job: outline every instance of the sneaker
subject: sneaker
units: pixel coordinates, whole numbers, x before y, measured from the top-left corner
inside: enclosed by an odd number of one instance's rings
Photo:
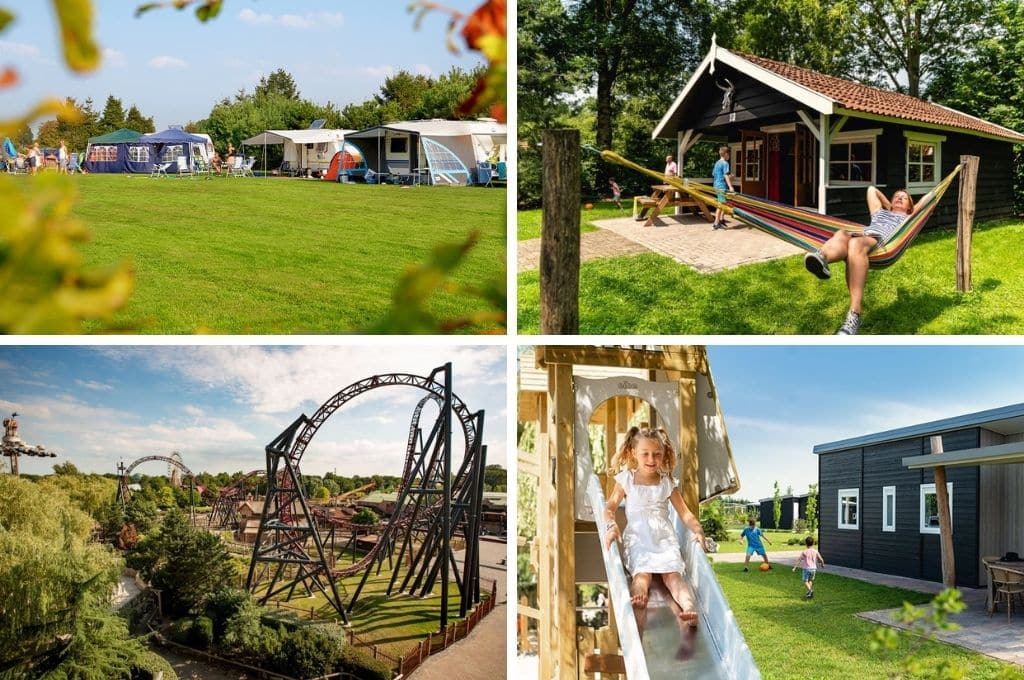
[[[749,569],[746,567],[744,567],[743,571],[745,572],[749,572]]]
[[[804,258],[804,261],[806,269],[820,279],[825,280],[830,278],[830,271],[827,260],[821,250],[807,253]]]
[[[813,595],[812,591],[807,591],[807,592],[805,595],[805,599],[810,599],[814,596]]]
[[[847,315],[843,323],[836,333],[836,335],[857,335],[861,322],[861,315],[858,313],[850,310]]]

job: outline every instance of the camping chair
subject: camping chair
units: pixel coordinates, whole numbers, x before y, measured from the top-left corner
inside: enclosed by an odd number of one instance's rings
[[[993,581],[995,589],[995,597],[993,611],[1002,600],[1007,606],[1008,624],[1011,620],[1014,596],[1019,597],[1024,605],[1024,575],[1011,570],[995,566],[989,566],[990,576]],[[989,612],[990,617],[994,612]]]
[[[150,178],[167,177],[167,172],[175,163],[172,161],[161,163],[155,163],[151,172]]]
[[[22,157],[17,157],[14,161],[12,165],[14,175],[15,174],[29,174],[29,169],[28,164],[26,159]]]
[[[235,156],[231,165],[228,170],[228,175],[231,177],[239,177],[244,176],[244,171],[243,166],[244,158],[241,156]]]
[[[179,177],[187,175],[191,178],[193,175],[191,166],[186,156],[182,155],[177,157],[176,166],[176,176]]]
[[[211,166],[201,157],[198,156],[194,158],[194,173],[205,175],[206,179],[212,179],[213,170]]]
[[[477,184],[484,186],[493,186],[492,182],[496,174],[496,169],[494,164],[485,161],[478,163],[477,174]]]
[[[497,176],[496,181],[503,183],[507,183],[507,165],[506,161],[500,161],[496,164],[496,168]]]
[[[78,154],[70,153],[68,160],[68,166],[67,171],[69,175],[77,172],[82,174],[82,169],[79,163],[79,159]]]
[[[252,170],[256,162],[256,158],[254,156],[250,156],[245,159],[245,163],[242,169],[242,176],[247,176],[255,178],[255,176]]]

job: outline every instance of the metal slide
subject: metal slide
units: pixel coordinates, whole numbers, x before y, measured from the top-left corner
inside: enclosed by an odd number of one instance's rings
[[[665,589],[652,587],[647,612],[647,621],[642,643],[631,603],[627,577],[617,541],[609,550],[602,550],[612,605],[614,612],[628,680],[759,680],[761,676],[704,552],[690,537],[690,532],[676,516],[676,528],[683,554],[685,569],[684,575],[694,592],[699,614],[699,623],[696,633],[687,641],[683,640],[681,630],[669,602],[670,595]],[[597,474],[592,474],[586,488],[589,501],[595,516],[600,517],[606,502]],[[598,531],[602,548],[605,542],[605,530],[603,522],[598,522]]]

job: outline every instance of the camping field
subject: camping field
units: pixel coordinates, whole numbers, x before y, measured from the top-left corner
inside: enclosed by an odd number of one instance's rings
[[[372,330],[386,314],[399,279],[409,266],[425,262],[436,246],[463,242],[472,231],[479,231],[479,240],[454,271],[450,281],[461,286],[482,286],[505,277],[505,189],[382,186],[283,179],[202,178],[182,179],[121,175],[91,175],[73,177],[80,194],[73,213],[88,226],[93,238],[80,248],[89,266],[101,267],[128,260],[135,269],[135,291],[126,307],[115,314],[112,330],[164,334],[209,333],[252,334],[332,333]],[[437,292],[430,297],[425,310],[442,320],[461,318],[477,312],[493,311],[485,301],[464,293]],[[467,332],[502,331],[494,323],[467,327]],[[90,321],[85,332],[107,332],[112,326]]]

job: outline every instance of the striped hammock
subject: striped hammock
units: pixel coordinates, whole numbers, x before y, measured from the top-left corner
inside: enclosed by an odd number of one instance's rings
[[[661,173],[645,168],[610,151],[602,151],[602,158],[656,178],[680,191],[715,208],[720,208],[726,213],[747,224],[808,251],[816,250],[837,232],[863,233],[866,227],[862,224],[761,198],[738,193],[729,193],[725,204],[717,201],[717,192],[713,187],[677,177],[668,177]],[[906,220],[888,242],[880,245],[869,253],[869,263],[872,268],[884,268],[894,263],[907,249],[934,211],[943,195],[961,169],[959,165],[918,202],[917,212]]]

